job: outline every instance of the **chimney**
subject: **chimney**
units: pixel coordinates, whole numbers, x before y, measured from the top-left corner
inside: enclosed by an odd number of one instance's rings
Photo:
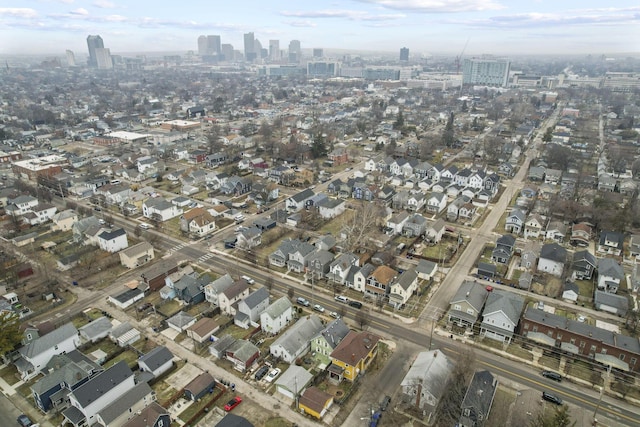
[[[422,384],[421,380],[418,384],[417,388],[416,403],[416,407],[419,408],[420,408],[421,395],[422,389]]]
[[[434,358],[436,358],[438,354],[438,352],[436,349],[434,352]]]

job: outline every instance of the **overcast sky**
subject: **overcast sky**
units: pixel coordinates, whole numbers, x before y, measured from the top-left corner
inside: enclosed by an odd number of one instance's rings
[[[112,54],[141,51],[197,51],[197,37],[202,34],[220,34],[223,43],[231,43],[235,49],[243,50],[243,33],[253,31],[264,47],[268,48],[268,39],[279,39],[281,49],[286,49],[291,38],[300,40],[303,48],[311,48],[397,51],[405,45],[412,53],[459,54],[469,40],[465,55],[482,54],[602,54],[640,52],[640,5],[639,1],[547,0],[314,0],[190,0],[184,1],[146,0],[0,0],[0,54],[40,54],[59,55],[69,48],[79,55],[87,54],[86,36],[99,33]]]

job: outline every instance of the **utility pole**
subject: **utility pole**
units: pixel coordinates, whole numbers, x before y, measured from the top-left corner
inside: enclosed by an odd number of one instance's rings
[[[609,380],[611,369],[611,365],[609,365],[607,369],[607,373],[604,382],[603,386],[600,387],[600,393],[599,397],[598,402],[594,411],[593,418],[593,424],[595,427],[598,423],[597,418],[597,413],[601,405],[602,400],[604,392],[604,389],[607,384]]]

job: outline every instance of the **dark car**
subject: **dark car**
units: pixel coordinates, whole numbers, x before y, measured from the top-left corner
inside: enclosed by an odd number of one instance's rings
[[[383,398],[383,399],[380,405],[380,409],[383,411],[386,411],[391,401],[391,397],[387,395]]]
[[[350,301],[349,304],[350,306],[355,308],[358,309],[362,308],[363,304],[361,302],[357,301]]]
[[[559,382],[562,380],[562,376],[561,375],[557,373],[552,371],[544,370],[541,374],[542,376],[553,380]]]
[[[259,381],[267,374],[269,370],[269,366],[265,365],[257,370],[254,377],[256,379],[255,380]]]
[[[26,415],[25,414],[21,414],[17,419],[18,424],[23,427],[29,427],[33,425],[34,424],[32,420]]]
[[[553,394],[547,392],[543,392],[542,394],[542,398],[557,405],[562,405],[563,403],[562,399],[559,397]]]

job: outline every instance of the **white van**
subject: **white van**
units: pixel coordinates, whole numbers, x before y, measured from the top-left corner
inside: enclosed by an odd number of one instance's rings
[[[349,302],[348,298],[344,296],[340,295],[339,295],[334,298],[337,302],[345,303],[345,304]]]

